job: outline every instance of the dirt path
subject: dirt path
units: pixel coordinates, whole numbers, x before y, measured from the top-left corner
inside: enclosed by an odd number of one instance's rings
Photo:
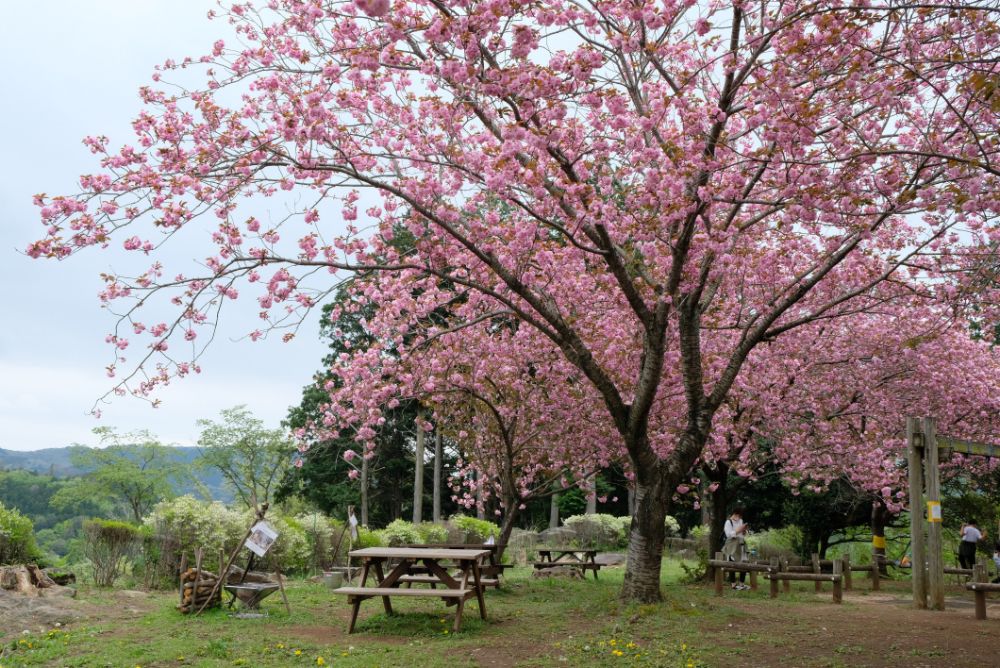
[[[975,620],[972,598],[952,596],[946,599],[946,611],[915,610],[907,593],[890,591],[848,594],[843,605],[830,605],[829,595],[817,596],[817,601],[769,607],[755,600],[743,606],[751,614],[724,627],[710,630],[718,642],[733,649],[732,666],[758,668],[762,666],[824,666],[936,668],[981,667],[1000,665],[1000,600],[991,601],[987,611],[988,620]]]

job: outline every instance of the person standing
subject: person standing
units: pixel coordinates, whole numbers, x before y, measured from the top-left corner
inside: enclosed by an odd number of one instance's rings
[[[970,569],[974,567],[976,556],[976,547],[979,541],[985,538],[985,534],[978,529],[976,522],[973,520],[967,523],[963,523],[960,530],[961,539],[959,549],[959,558],[960,564],[963,569]]]
[[[722,551],[728,561],[745,561],[747,557],[745,540],[748,527],[743,520],[744,511],[742,507],[736,507],[726,521],[724,527],[725,541]],[[746,577],[745,571],[739,573],[739,584],[736,583],[736,571],[729,571],[729,581],[733,589],[742,590],[750,589],[745,583]]]

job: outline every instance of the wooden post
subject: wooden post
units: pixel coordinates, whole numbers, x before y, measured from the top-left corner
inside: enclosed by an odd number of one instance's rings
[[[922,467],[923,444],[918,444],[919,425],[916,418],[906,418],[906,434],[908,445],[908,469],[910,524],[912,553],[911,570],[913,605],[919,609],[927,609],[926,573],[926,549],[925,551],[922,493],[923,488]],[[877,589],[877,579],[873,575],[873,589]]]
[[[714,575],[715,595],[718,596],[722,596],[723,592],[724,570],[723,568],[716,566]],[[725,558],[722,552],[717,552],[715,556],[715,560],[722,560]]]
[[[770,581],[770,598],[777,598],[778,594],[778,581],[776,577],[780,570],[780,562],[777,556],[771,556],[769,565],[771,578]]]
[[[842,603],[843,597],[842,591],[843,581],[842,571],[843,566],[843,562],[839,560],[834,560],[832,566],[834,579],[833,584],[833,601],[836,605]]]
[[[929,606],[935,610],[944,610],[944,582],[942,544],[942,530],[940,521],[928,521],[927,560],[927,573]],[[940,491],[938,450],[934,418],[924,418],[923,423],[924,445],[924,457],[928,508],[933,503],[940,504]]]
[[[817,553],[813,553],[811,557],[813,572],[818,575],[821,574],[821,569],[819,556]],[[815,593],[822,593],[822,582],[818,580],[814,581]]]
[[[986,592],[981,590],[974,590],[975,600],[975,616],[977,620],[984,620],[987,618],[986,611]],[[980,561],[974,565],[973,572],[973,581],[981,583],[987,582],[986,565]]]
[[[758,587],[758,575],[756,570],[752,570],[750,573],[750,583],[751,591],[757,591]]]
[[[880,591],[880,576],[879,565],[877,560],[873,560],[871,567],[872,589],[874,591]]]
[[[225,555],[223,547],[219,547],[218,552],[218,577],[223,580],[225,580],[225,573],[223,573],[223,569],[225,565]]]
[[[788,562],[787,558],[782,557],[780,561],[780,571],[788,571]],[[790,593],[791,589],[791,584],[789,580],[785,579],[786,580],[782,580],[782,586],[785,593]]]
[[[842,572],[844,580],[844,587],[845,591],[851,591],[852,587],[852,581],[850,555],[846,553],[842,558]]]

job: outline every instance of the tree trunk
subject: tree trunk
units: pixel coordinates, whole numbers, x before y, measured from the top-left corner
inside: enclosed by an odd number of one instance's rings
[[[636,485],[636,511],[632,518],[627,553],[626,569],[621,594],[622,599],[646,603],[660,602],[662,598],[660,587],[660,574],[665,533],[664,524],[675,485],[671,485],[661,466],[657,465],[653,470],[637,476]]]
[[[699,483],[700,515],[700,524],[703,526],[710,526],[712,521],[713,504],[711,500],[711,492],[708,491],[709,485],[706,472],[702,470]]]
[[[434,467],[433,474],[433,520],[436,524],[441,521],[441,497],[442,471],[443,467],[442,460],[442,438],[440,430],[436,430],[435,435]]]
[[[424,483],[424,448],[425,432],[421,425],[423,418],[422,412],[418,414],[416,429],[415,467],[414,478],[413,524],[420,524],[422,521],[422,507]]]
[[[710,559],[723,548],[723,534],[727,515],[726,513],[728,502],[728,487],[727,483],[728,469],[724,467],[719,473],[718,479],[713,478],[713,482],[718,483],[716,489],[710,493],[711,501],[711,513],[709,526],[708,547],[708,554]]]
[[[550,504],[549,528],[553,529],[558,527],[559,521],[558,492],[551,495]]]
[[[369,481],[369,463],[367,458],[362,457],[361,480],[360,486],[361,498],[360,506],[361,516],[361,525],[367,527],[368,525],[368,503]]]
[[[585,513],[589,515],[596,514],[597,510],[597,500],[596,495],[597,486],[596,473],[595,476],[588,481],[586,509]]]
[[[514,501],[513,503],[506,505],[504,517],[501,526],[501,530],[496,542],[499,546],[497,552],[496,559],[499,564],[506,549],[517,519],[520,513],[518,507],[520,502]]]
[[[481,520],[485,519],[485,508],[483,500],[483,478],[481,473],[477,472],[475,475],[476,485],[476,518]]]
[[[873,561],[879,564],[879,570],[883,575],[887,574],[886,554],[885,528],[888,518],[888,512],[886,507],[880,498],[876,498],[873,502],[871,515],[872,543]]]
[[[627,494],[628,510],[629,516],[634,516],[636,509],[634,483],[628,487]]]

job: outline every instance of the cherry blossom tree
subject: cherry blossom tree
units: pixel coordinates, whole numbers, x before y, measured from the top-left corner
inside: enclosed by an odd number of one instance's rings
[[[136,144],[115,150],[104,136],[86,139],[102,168],[81,178],[82,194],[36,198],[48,232],[27,250],[32,256],[63,258],[87,246],[114,247],[153,261],[137,275],[108,274],[102,299],[120,318],[108,339],[118,352],[109,373],[123,373],[116,391],[146,396],[174,377],[191,374],[225,303],[254,295],[264,324],[251,338],[294,324],[334,288],[342,272],[378,275],[366,288],[394,324],[398,345],[433,310],[450,303],[448,330],[483,329],[495,318],[511,318],[561,355],[596,397],[635,475],[636,504],[622,595],[629,600],[658,601],[664,517],[676,491],[715,434],[713,424],[755,350],[809,325],[867,313],[892,315],[918,305],[929,321],[993,316],[997,243],[1000,8],[996,2],[838,4],[694,0],[358,0],[272,0],[264,7],[238,2],[226,11],[237,41],[218,41],[205,57],[167,62],[141,94],[146,108],[135,119]],[[167,267],[161,250],[173,242],[196,248],[198,234],[207,235],[199,267]],[[390,242],[400,229],[417,239],[413,250],[401,254]],[[438,332],[426,327],[404,346],[411,350]],[[173,317],[160,316],[159,298],[175,309]],[[208,83],[185,84],[199,68]],[[120,359],[129,346],[139,349],[138,358]]]

